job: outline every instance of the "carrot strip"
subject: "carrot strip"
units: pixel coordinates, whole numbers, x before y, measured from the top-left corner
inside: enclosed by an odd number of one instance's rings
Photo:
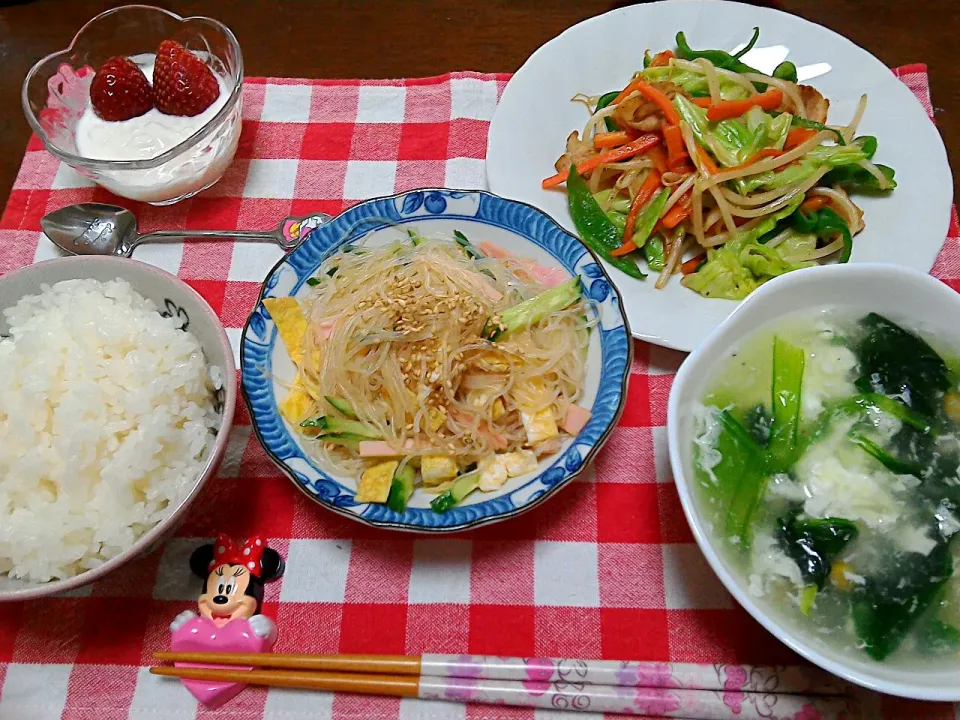
[[[663,126],[662,130],[667,149],[667,164],[671,169],[683,163],[688,156],[686,150],[681,129],[675,124]]]
[[[674,53],[668,49],[656,54],[650,62],[650,67],[660,67],[669,65],[669,61],[675,57]]]
[[[669,167],[667,154],[666,153],[661,145],[656,145],[649,150],[647,154],[651,157],[658,172],[663,173],[668,171]]]
[[[633,240],[628,240],[619,247],[613,250],[609,251],[611,256],[620,257],[635,251],[638,249]]]
[[[610,252],[612,256],[617,257],[628,254],[638,249],[632,238],[635,230],[636,221],[642,208],[661,186],[661,175],[656,169],[648,174],[633,200],[626,220],[622,246]]]
[[[697,98],[692,98],[692,102],[697,106],[701,108],[707,109],[712,105],[712,101],[710,97],[699,97]]]
[[[619,103],[637,89],[637,84],[644,81],[637,79],[630,82],[614,99],[609,105],[615,105]]]
[[[738,118],[755,106],[767,111],[773,110],[781,105],[783,98],[783,92],[778,88],[771,88],[763,93],[747,99],[723,101],[710,106],[707,112],[707,119],[712,122],[717,122],[725,119]]]
[[[705,168],[708,173],[712,175],[717,173],[720,171],[718,167],[707,151],[701,145],[696,145],[697,153],[702,166]]]
[[[636,221],[641,209],[661,186],[661,176],[658,171],[652,170],[645,179],[632,202],[625,224],[624,241],[631,240],[633,236],[635,227]]]
[[[611,148],[620,146],[628,142],[637,136],[633,133],[629,133],[625,131],[600,132],[594,136],[594,147],[599,148]]]
[[[671,209],[661,220],[663,227],[668,229],[672,229],[689,216],[692,210],[692,197],[691,192],[687,191],[677,202]]]
[[[629,143],[589,158],[577,164],[577,172],[582,175],[591,171],[601,164],[616,162],[633,157],[644,152],[660,142],[658,135],[648,134],[643,135]],[[548,189],[566,182],[569,176],[569,170],[565,170],[542,181],[542,188]]]
[[[614,250],[610,251],[612,256],[619,257],[631,253],[639,248],[631,238],[630,240],[625,240],[621,246]],[[631,232],[634,228],[630,228]]]
[[[806,199],[799,207],[806,212],[811,212],[818,211],[829,203],[828,198],[823,196],[814,196]]]
[[[663,113],[668,124],[673,125],[678,125],[680,121],[680,116],[678,112],[667,95],[657,88],[645,82],[639,82],[636,88],[641,94],[649,100],[655,103]]]
[[[789,150],[800,145],[808,140],[816,134],[816,130],[809,128],[801,128],[803,127],[790,130],[787,135],[783,148],[785,150]]]
[[[668,124],[675,125],[679,124],[680,118],[679,113],[674,107],[668,96],[660,90],[641,79],[636,79],[629,84],[614,100],[611,105],[619,103],[633,92],[637,91],[649,100],[655,103],[664,114]]]
[[[706,253],[701,253],[701,254],[682,263],[681,266],[681,273],[684,275],[692,274],[698,270],[700,266],[706,259]]]

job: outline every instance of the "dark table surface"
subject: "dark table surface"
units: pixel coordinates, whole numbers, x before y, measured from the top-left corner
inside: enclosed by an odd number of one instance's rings
[[[199,1],[154,2],[183,15],[209,15],[226,23],[236,34],[242,47],[248,76],[343,78],[417,77],[440,74],[452,70],[514,72],[536,48],[574,23],[622,4],[605,0],[207,0]],[[919,62],[928,63],[938,125],[951,157],[960,157],[960,73],[955,39],[960,35],[960,17],[955,0],[777,0],[761,3],[796,14],[843,34],[890,66]],[[9,0],[0,0],[0,31],[0,200],[8,196],[30,132],[20,109],[20,89],[25,74],[36,60],[67,45],[76,31],[92,16],[121,3],[89,0],[41,0],[11,4]]]

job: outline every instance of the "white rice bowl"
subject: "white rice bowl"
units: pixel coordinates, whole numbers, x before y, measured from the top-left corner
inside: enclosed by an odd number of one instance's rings
[[[0,572],[35,583],[69,578],[96,567],[130,548],[141,535],[171,513],[197,484],[221,422],[214,397],[223,384],[222,369],[208,364],[199,341],[174,317],[164,317],[125,280],[76,279],[40,286],[40,294],[24,297],[3,312],[11,337],[0,339]]]

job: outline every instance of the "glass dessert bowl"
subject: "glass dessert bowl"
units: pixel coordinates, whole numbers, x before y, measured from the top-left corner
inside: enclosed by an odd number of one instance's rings
[[[203,17],[184,18],[161,8],[136,5],[114,8],[93,18],[79,31],[67,49],[45,57],[29,70],[21,93],[24,115],[49,152],[83,175],[117,195],[157,205],[172,204],[216,184],[235,155],[241,129],[243,63],[239,44],[231,31],[219,21]],[[166,115],[155,108],[137,118],[108,122],[97,116],[91,107],[90,88],[96,72],[109,57],[129,57],[150,78],[159,43],[172,38],[208,65],[220,88],[219,98],[205,111],[190,117]]]

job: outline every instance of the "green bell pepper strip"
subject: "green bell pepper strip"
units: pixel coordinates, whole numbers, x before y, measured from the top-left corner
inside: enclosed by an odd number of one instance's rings
[[[616,268],[636,279],[645,279],[646,275],[629,256],[617,257],[610,255],[611,251],[620,247],[622,243],[622,233],[609,219],[590,192],[586,183],[576,170],[576,166],[571,166],[567,184],[568,204],[572,219],[582,241],[591,249]]]
[[[887,186],[882,189],[874,175],[865,169],[855,165],[847,165],[831,169],[822,179],[821,184],[826,186],[839,185],[848,191],[876,194],[888,193],[897,187],[894,168],[878,163],[875,165],[885,177]]]
[[[852,251],[852,236],[846,223],[835,211],[828,207],[824,207],[820,210],[808,213],[801,208],[796,211],[793,216],[793,226],[800,233],[812,233],[821,238],[828,238],[840,233],[843,243],[840,259],[841,264],[848,262]]]
[[[819,219],[817,212],[806,213],[799,209],[793,216],[793,226],[798,232],[805,233],[814,233]]]
[[[685,35],[682,31],[676,34],[676,42],[678,50],[677,54],[683,59],[690,60],[701,58],[707,59],[716,67],[739,73],[757,73],[755,69],[741,62],[740,58],[753,48],[759,37],[760,32],[759,27],[755,27],[753,35],[749,43],[734,55],[722,50],[692,50],[686,40]]]
[[[892,168],[881,164],[875,164],[886,180],[886,187],[882,188],[876,177],[864,168],[852,164],[834,168],[825,175],[822,180],[822,185],[839,185],[849,191],[856,191],[872,193],[883,193],[891,191],[896,187],[895,172]],[[872,160],[877,150],[878,144],[877,139],[873,136],[861,136],[854,139],[851,143],[860,147],[867,159]]]
[[[845,145],[847,144],[842,135],[839,131],[828,127],[818,122],[794,116],[791,121],[791,127],[801,127],[821,131],[828,131],[834,133],[838,145]]]
[[[601,96],[598,100],[596,105],[595,112],[607,107],[612,103],[615,98],[619,95],[619,91],[611,91]],[[611,117],[605,117],[605,123],[607,130],[613,132],[618,130],[618,127]]]
[[[665,257],[663,240],[658,236],[648,240],[643,247],[644,256],[651,271],[661,272],[665,266]]]
[[[874,136],[861,136],[854,139],[853,142],[861,147],[862,150],[868,159],[872,159],[874,156],[878,148],[878,139]]]
[[[795,64],[789,61],[782,62],[774,69],[772,77],[794,83],[798,82],[797,68],[796,68]]]
[[[836,232],[840,233],[842,239],[843,245],[839,261],[846,264],[849,260],[852,252],[852,236],[849,228],[847,224],[835,211],[828,207],[824,207],[819,212],[819,220],[817,234],[821,233],[832,234]]]

